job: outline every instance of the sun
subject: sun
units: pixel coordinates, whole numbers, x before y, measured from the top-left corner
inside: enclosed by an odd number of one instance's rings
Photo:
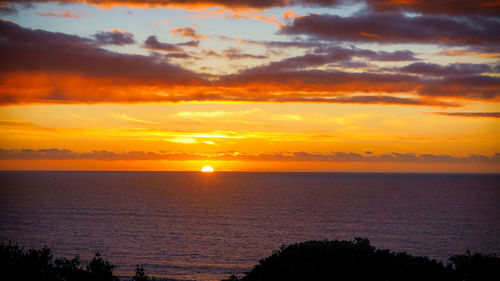
[[[204,166],[201,171],[204,172],[214,172],[214,169],[210,166]]]

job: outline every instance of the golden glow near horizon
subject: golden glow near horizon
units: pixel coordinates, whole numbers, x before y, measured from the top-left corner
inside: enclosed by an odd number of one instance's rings
[[[204,166],[201,171],[201,172],[208,173],[214,172],[214,169],[210,166]]]
[[[366,11],[360,13],[359,1],[349,2],[313,0],[282,8],[282,1],[233,1],[187,1],[173,6],[154,1],[111,2],[101,5],[70,0],[65,2],[63,12],[57,2],[35,1],[28,7],[10,4],[18,13],[3,14],[0,21],[2,42],[0,84],[0,170],[180,170],[199,171],[200,166],[210,162],[220,171],[372,171],[437,172],[500,172],[500,55],[497,37],[470,31],[471,26],[493,31],[498,24],[481,4],[499,5],[488,1],[471,2],[467,8],[434,9],[432,4],[394,1],[381,7],[379,1],[365,1]],[[451,29],[432,25],[437,14]],[[396,32],[388,32],[380,20],[394,23]],[[345,26],[332,30],[329,26]]]

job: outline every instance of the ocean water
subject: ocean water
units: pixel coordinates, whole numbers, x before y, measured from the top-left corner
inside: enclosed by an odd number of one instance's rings
[[[12,241],[28,247],[50,247],[56,256],[72,257],[78,253],[84,261],[90,259],[97,250],[119,268],[115,272],[123,277],[133,275],[136,264],[143,265],[148,275],[184,280],[216,280],[249,271],[258,260],[267,256],[282,245],[314,239],[352,239],[356,237],[367,237],[377,247],[426,256],[444,261],[451,255],[464,253],[468,249],[474,252],[500,253],[500,175],[456,174],[379,174],[357,173],[256,173],[218,172],[211,174],[195,172],[0,172],[0,241],[5,242]]]

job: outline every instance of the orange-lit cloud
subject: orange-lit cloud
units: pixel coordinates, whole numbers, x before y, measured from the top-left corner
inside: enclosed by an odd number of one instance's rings
[[[70,18],[75,19],[79,19],[87,17],[89,16],[85,12],[73,11],[61,11],[59,12],[51,12],[37,13],[37,15],[42,16],[51,17]]]
[[[450,56],[454,56],[458,57],[467,56],[472,57],[497,59],[500,58],[500,50],[496,50],[498,51],[494,53],[488,53],[474,52],[466,50],[444,50],[437,53],[436,52],[437,55]]]
[[[155,22],[153,25],[157,26],[161,26],[166,25],[172,22],[170,21],[172,20],[166,20],[159,22]]]
[[[293,10],[289,10],[283,13],[283,18],[286,20],[295,19],[296,17],[296,15],[294,11]]]
[[[262,14],[261,11],[253,9],[232,9],[222,8],[214,10],[210,9],[200,8],[194,8],[189,6],[187,7],[179,7],[196,13],[187,15],[187,17],[192,18],[210,18],[214,17],[219,18],[242,19],[248,19],[258,21],[262,21],[267,23],[271,23],[277,25],[278,27],[282,27],[281,23],[275,16]]]
[[[221,6],[231,8],[261,8],[282,7],[292,5],[334,7],[340,4],[366,3],[368,7],[379,12],[394,12],[401,11],[418,12],[434,14],[448,14],[452,15],[477,14],[496,15],[500,13],[500,5],[497,0],[477,0],[473,1],[465,0],[444,1],[396,0],[265,0],[267,1],[259,0],[108,0],[110,1],[97,0],[32,0],[32,2],[45,2],[56,1],[62,3],[84,3],[96,5],[102,7],[124,6],[135,7],[187,6],[202,7]],[[11,3],[22,3],[22,0],[5,0],[2,2]]]
[[[155,122],[140,119],[128,116],[127,114],[111,114],[117,118],[123,119],[124,120],[133,122],[143,124],[154,125],[159,123]]]
[[[198,34],[196,30],[194,28],[190,27],[179,27],[181,28],[171,29],[171,31],[172,35],[176,36],[185,37],[190,37],[198,40],[203,39],[209,39],[210,37],[211,36],[202,35]]]
[[[498,71],[485,64],[454,64],[446,66],[423,63],[414,63],[404,67],[359,73],[334,69],[309,69],[329,64],[344,67],[349,67],[355,56],[376,61],[399,61],[418,60],[409,50],[390,52],[340,48],[328,48],[317,53],[294,57],[245,70],[239,73],[216,77],[208,80],[202,75],[167,62],[165,57],[154,54],[150,56],[120,54],[102,49],[96,40],[60,33],[26,29],[4,20],[0,24],[0,33],[4,39],[0,56],[2,63],[0,70],[0,104],[25,103],[77,103],[126,102],[231,101],[256,102],[308,102],[397,104],[451,106],[459,104],[464,99],[495,101],[499,98],[500,77],[490,76],[483,72]],[[156,50],[164,50],[181,54],[180,58],[188,58],[178,44],[170,44],[159,41],[151,35],[145,43],[146,47]],[[231,48],[223,52],[228,59],[249,58],[253,59],[266,58],[262,55],[246,53],[239,49]],[[120,35],[124,32],[108,32]]]
[[[214,6],[221,6],[233,8],[267,8],[287,5],[290,1],[286,0],[268,0],[264,1],[260,0],[105,0],[107,1],[99,0],[55,0],[56,2],[63,3],[81,3],[90,4],[105,8],[117,6],[140,7],[154,7],[177,6],[209,7]],[[12,3],[24,2],[21,0],[6,0],[3,2]],[[54,2],[54,0],[35,0],[31,2]],[[305,0],[304,2],[311,1],[309,0]],[[302,2],[299,0],[295,1],[298,2]]]

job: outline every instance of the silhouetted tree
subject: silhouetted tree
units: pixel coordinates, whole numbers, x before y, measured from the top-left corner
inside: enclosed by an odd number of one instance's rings
[[[102,258],[99,252],[97,252],[92,260],[87,267],[87,271],[91,273],[93,280],[104,281],[119,281],[118,277],[113,276],[113,269],[117,266],[115,266],[111,264],[107,261],[102,259]]]
[[[149,281],[149,278],[145,273],[143,266],[136,265],[135,274],[135,276],[133,276],[133,281]]]
[[[119,279],[113,275],[114,266],[107,261],[103,260],[98,252],[85,270],[80,264],[80,260],[78,256],[73,259],[69,260],[65,258],[54,259],[50,249],[44,247],[40,250],[32,249],[26,251],[18,246],[10,243],[7,245],[0,245],[0,280],[13,281],[108,281],[118,281]]]
[[[63,258],[59,258],[55,260],[53,265],[54,271],[57,276],[61,277],[61,279],[66,280],[79,281],[83,281],[89,279],[90,273],[84,270],[80,263],[80,259],[78,255],[74,258],[70,260]]]
[[[500,258],[495,255],[491,255],[481,254],[477,253],[473,255],[468,251],[465,255],[455,255],[449,259],[449,264],[454,268],[456,273],[458,276],[458,280],[463,281],[489,281],[500,280]]]

